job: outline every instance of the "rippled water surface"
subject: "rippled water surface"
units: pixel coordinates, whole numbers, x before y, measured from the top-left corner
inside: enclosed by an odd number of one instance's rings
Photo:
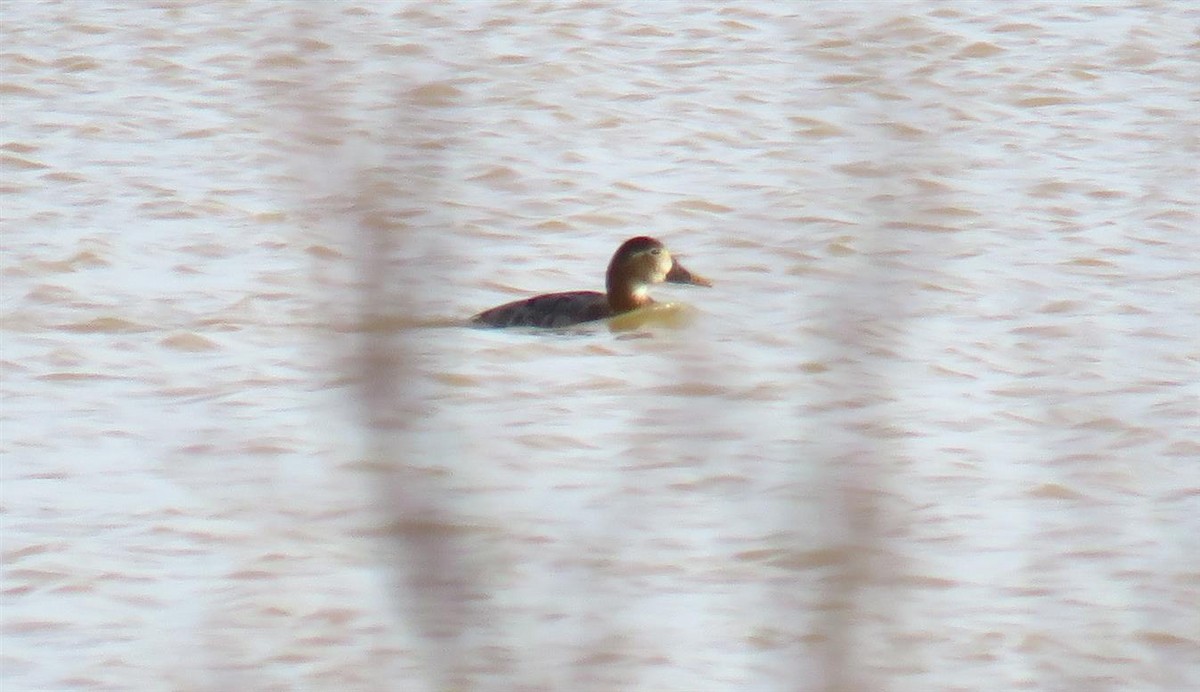
[[[4,689],[507,690],[1188,690],[1200,684],[1200,11],[1185,2],[1073,3],[480,2],[5,3],[0,21],[2,504]],[[537,292],[602,288],[605,263],[622,239],[657,235],[715,287],[658,287],[683,317],[616,331],[603,324],[553,334],[465,329],[461,321],[479,310]]]

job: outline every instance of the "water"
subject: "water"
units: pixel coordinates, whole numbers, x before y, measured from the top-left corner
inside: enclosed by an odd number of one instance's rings
[[[6,689],[580,689],[715,690],[886,689],[1186,690],[1200,685],[1200,311],[1198,13],[1183,3],[1128,5],[857,3],[473,3],[25,4],[5,7],[2,59],[3,317],[3,673]],[[484,308],[536,292],[601,288],[607,257],[624,238],[655,234],[714,288],[662,287],[656,296],[693,306],[689,324],[613,333],[602,325],[555,335],[463,329],[460,321]]]

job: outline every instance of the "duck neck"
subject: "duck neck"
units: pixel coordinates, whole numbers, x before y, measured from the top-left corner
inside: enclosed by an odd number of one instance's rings
[[[606,294],[608,303],[614,314],[624,313],[646,305],[653,302],[648,295],[648,285],[643,281],[637,281],[610,264],[606,277]]]

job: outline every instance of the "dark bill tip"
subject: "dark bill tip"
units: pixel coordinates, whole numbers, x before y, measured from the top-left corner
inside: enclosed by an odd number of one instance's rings
[[[665,281],[673,283],[683,284],[687,284],[712,287],[711,281],[699,275],[694,274],[682,266],[678,261],[674,261],[671,269],[665,277]]]

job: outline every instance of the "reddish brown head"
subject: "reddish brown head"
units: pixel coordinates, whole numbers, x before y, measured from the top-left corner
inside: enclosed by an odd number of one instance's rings
[[[665,246],[659,240],[646,236],[638,236],[625,241],[615,253],[608,267],[606,278],[606,285],[608,302],[614,313],[626,312],[653,302],[648,296],[649,285],[666,281],[676,283],[711,286],[711,282],[697,275],[693,274],[672,258]]]

